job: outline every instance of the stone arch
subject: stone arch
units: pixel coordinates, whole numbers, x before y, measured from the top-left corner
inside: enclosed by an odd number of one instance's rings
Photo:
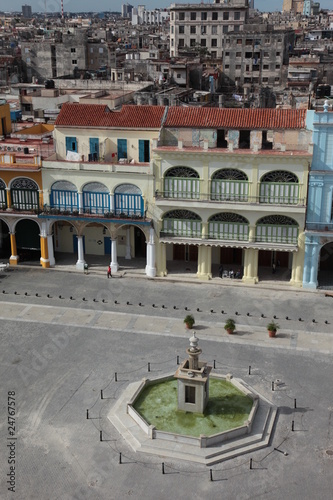
[[[62,190],[70,191],[73,190],[77,190],[77,188],[74,183],[71,182],[67,180],[60,180],[56,181],[52,184],[51,189]]]
[[[297,204],[299,201],[300,189],[298,177],[292,172],[283,170],[275,170],[265,173],[260,180],[260,196],[259,201],[262,203]]]
[[[144,201],[141,189],[134,184],[127,183],[123,183],[118,185],[114,190],[114,211],[117,216],[123,214],[126,216],[131,215],[144,216]]]
[[[244,172],[238,169],[230,168],[224,168],[216,171],[212,174],[210,186],[210,191],[211,199],[215,201],[247,201],[248,199],[249,184],[248,177]]]
[[[258,218],[257,224],[268,225],[272,224],[285,225],[296,225],[298,228],[298,222],[293,219],[287,216],[276,214],[278,215],[271,215],[263,217],[259,219]]]
[[[328,271],[332,272],[333,270],[333,241],[329,241],[331,242],[327,242],[321,246],[319,253],[319,270],[322,271],[328,272]],[[331,278],[333,277],[331,274]]]
[[[26,177],[17,177],[10,182],[10,186],[12,207],[17,210],[25,210],[30,211],[39,209],[39,187],[37,183],[33,179]]]
[[[216,171],[212,174],[212,180],[220,179],[227,180],[243,180],[248,181],[248,176],[242,171],[238,169],[230,168],[223,168]]]
[[[266,173],[261,177],[260,182],[271,182],[290,183],[299,183],[299,180],[297,176],[293,173],[289,171],[279,170],[274,170],[276,171],[271,171]]]
[[[200,177],[197,171],[191,167],[183,166],[176,166],[170,168],[165,172],[164,177],[167,178],[198,178]]]
[[[165,213],[162,218],[162,230],[161,232],[163,236],[179,236],[197,238],[201,238],[202,230],[202,220],[200,216],[194,212],[188,210],[176,209]]]
[[[241,241],[248,241],[249,235],[249,221],[243,216],[236,213],[228,212],[222,212],[213,215],[209,218],[208,223],[208,237],[214,239],[230,240]]]
[[[200,195],[200,177],[197,171],[190,167],[182,166],[178,166],[176,167],[172,167],[165,172],[163,184],[163,195],[167,198],[176,198],[199,199]]]
[[[40,260],[41,255],[40,254],[41,249],[40,244],[40,239],[41,227],[40,223],[37,219],[33,219],[19,218],[15,223],[15,233],[17,252],[20,262],[29,261],[34,260],[32,261]]]
[[[23,189],[40,190],[37,182],[32,179],[28,177],[19,177],[12,179],[10,182],[10,188],[18,189],[22,188]]]
[[[142,192],[140,188],[134,184],[128,183],[123,183],[118,185],[117,185],[114,190],[114,193],[127,193],[138,194],[142,194]]]
[[[277,243],[297,245],[298,239],[299,225],[295,220],[287,216],[277,214],[263,217],[258,220],[256,224],[256,241],[260,242]]]
[[[89,182],[83,186],[82,190],[83,198],[83,209],[85,213],[100,214],[109,213],[111,205],[110,198],[110,192],[108,188],[103,183],[97,182]]]
[[[51,208],[57,209],[63,211],[69,211],[78,210],[78,191],[76,186],[72,182],[65,180],[60,180],[53,183],[51,187],[50,200],[50,204]]]

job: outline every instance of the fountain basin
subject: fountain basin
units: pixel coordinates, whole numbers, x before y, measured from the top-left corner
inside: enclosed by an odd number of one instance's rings
[[[151,380],[143,379],[127,404],[127,412],[150,439],[157,439],[186,444],[202,448],[209,447],[250,433],[259,403],[258,395],[253,392],[240,380],[236,380],[230,375],[225,376],[216,374],[210,376],[210,393],[209,402],[204,414],[189,413],[177,410],[177,382],[172,375]]]

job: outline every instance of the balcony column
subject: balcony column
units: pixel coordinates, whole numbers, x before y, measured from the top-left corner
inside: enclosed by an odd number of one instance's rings
[[[42,226],[40,236],[40,244],[41,252],[40,263],[43,268],[48,268],[50,267],[50,263],[48,251],[48,243],[46,229],[46,222],[42,222]]]
[[[18,254],[17,256],[17,252],[16,239],[15,232],[10,232],[10,237],[11,251],[11,255],[9,261],[10,264],[13,265],[17,265],[19,258]]]
[[[84,267],[86,263],[84,259],[83,237],[82,234],[80,237],[78,234],[77,238],[78,242],[78,259],[76,264],[76,268],[80,270],[84,270]]]
[[[208,237],[208,229],[209,225],[208,222],[204,222],[202,223],[201,238],[203,239],[207,239]]]
[[[78,192],[78,209],[80,214],[84,213],[83,212],[83,194],[82,192]]]
[[[50,190],[48,189],[44,189],[42,193],[43,193],[43,205],[42,203],[41,207],[42,209],[44,205],[50,206],[51,205],[50,200]]]
[[[202,179],[199,183],[200,195],[200,199],[203,200],[209,200],[210,198],[210,192],[209,171],[209,167],[208,163],[204,161],[202,173]],[[208,142],[207,144],[207,150],[208,148]]]
[[[249,201],[257,201],[257,197],[259,196],[260,182],[259,184],[258,173],[258,165],[257,161],[254,161],[252,167],[252,182],[249,182]]]
[[[115,208],[114,195],[110,193],[110,212],[115,213]]]
[[[249,225],[249,242],[255,242],[256,231],[256,227],[254,226]]]
[[[149,240],[147,243],[147,260],[146,271],[146,275],[150,277],[155,277],[156,275],[156,258],[155,247],[154,228],[150,226],[149,235]]]
[[[209,246],[199,245],[198,250],[198,264],[197,277],[203,280],[208,280],[212,279],[211,266],[211,247]]]
[[[130,260],[131,258],[131,244],[130,231],[130,227],[129,227],[127,228],[126,229],[126,248],[125,259]]]
[[[117,238],[112,238],[111,236],[111,262],[110,264],[112,273],[114,273],[118,271],[119,267],[119,265],[117,261]]]
[[[7,204],[7,208],[12,208],[12,205],[11,192],[10,188],[6,188]]]

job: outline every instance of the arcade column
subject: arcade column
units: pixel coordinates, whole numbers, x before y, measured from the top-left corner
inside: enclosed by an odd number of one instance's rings
[[[10,232],[10,237],[11,251],[11,255],[9,261],[10,264],[13,265],[17,265],[19,258],[18,254],[17,256],[17,252],[16,239],[15,232]]]

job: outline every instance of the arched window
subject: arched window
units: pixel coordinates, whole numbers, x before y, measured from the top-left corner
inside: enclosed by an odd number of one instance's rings
[[[296,221],[289,217],[281,215],[272,215],[261,218],[257,221],[256,230],[256,241],[261,242],[291,244],[296,245],[298,241],[298,231],[299,227]]]
[[[199,199],[200,195],[200,183],[199,174],[193,169],[189,167],[180,166],[169,169],[165,174],[164,181],[164,198],[193,199]]]
[[[62,211],[73,211],[79,209],[78,200],[78,194],[76,186],[72,183],[68,181],[63,180],[55,182],[52,186],[50,197],[50,204],[52,208],[56,208]]]
[[[201,218],[196,214],[190,211],[184,210],[174,210],[165,214],[163,218],[163,222],[161,236],[187,237],[192,238],[201,238],[202,229],[202,225]]]
[[[211,184],[211,200],[218,201],[248,201],[248,188],[249,184],[247,175],[242,171],[235,169],[220,169],[212,175]]]
[[[36,182],[31,179],[27,178],[19,178],[15,179],[11,185],[11,192],[12,204],[14,208],[21,210],[37,210],[39,207],[39,199],[38,186]]]
[[[213,215],[209,220],[209,238],[214,239],[226,240],[243,241],[248,241],[249,229],[249,224],[248,220],[244,217],[238,214],[234,213],[228,213],[226,212]]]
[[[85,185],[83,189],[83,208],[85,213],[102,214],[110,212],[110,194],[108,188],[104,184],[97,182],[92,182]]]
[[[115,214],[137,215],[142,216],[144,215],[144,202],[141,191],[136,185],[130,184],[123,184],[118,186],[115,190],[114,195],[114,206]]]
[[[7,199],[6,190],[6,186],[5,182],[1,179],[0,180],[0,209],[6,209],[7,207]]]
[[[299,204],[299,180],[296,175],[291,172],[281,170],[277,170],[265,174],[262,178],[260,184],[260,203],[296,204]]]

